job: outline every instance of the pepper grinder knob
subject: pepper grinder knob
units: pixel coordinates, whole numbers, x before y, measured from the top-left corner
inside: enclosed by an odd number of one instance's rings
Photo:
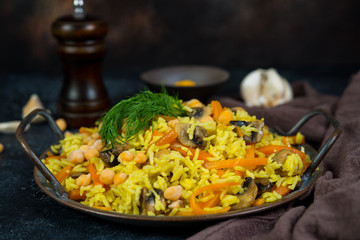
[[[63,82],[58,101],[58,114],[66,120],[70,128],[77,128],[81,126],[89,127],[94,125],[95,121],[106,111],[110,108],[110,101],[103,81],[102,72],[102,62],[105,52],[105,48],[104,39],[107,33],[108,28],[104,21],[96,17],[85,14],[82,0],[74,0],[74,10],[72,15],[63,16],[54,21],[51,28],[52,34],[58,40],[57,52],[61,60],[63,69]]]

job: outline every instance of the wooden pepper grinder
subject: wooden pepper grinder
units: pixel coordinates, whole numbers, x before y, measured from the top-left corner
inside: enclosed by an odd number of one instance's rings
[[[66,120],[70,128],[78,128],[82,126],[88,127],[93,126],[95,122],[104,112],[110,108],[110,101],[103,81],[102,72],[102,62],[105,51],[104,39],[107,32],[107,26],[104,21],[92,16],[85,14],[83,0],[73,0],[74,10],[72,15],[63,16],[57,19],[52,25],[52,34],[58,40],[57,52],[62,62],[63,72],[63,83],[58,101],[58,114]]]

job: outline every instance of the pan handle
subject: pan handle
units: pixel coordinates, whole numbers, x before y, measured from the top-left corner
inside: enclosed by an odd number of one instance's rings
[[[300,119],[288,132],[284,132],[278,131],[281,135],[283,135],[287,136],[296,134],[298,131],[308,120],[317,115],[321,115],[325,117],[331,124],[334,128],[334,130],[319,150],[317,155],[316,155],[309,168],[305,173],[307,176],[311,176],[314,172],[330,149],[336,141],[340,135],[342,131],[342,128],[337,120],[330,114],[328,112],[321,109],[316,109],[309,112]]]
[[[60,140],[64,138],[63,134],[50,114],[44,110],[40,109],[36,109],[24,118],[19,125],[16,131],[16,137],[22,148],[30,159],[32,160],[34,164],[52,185],[57,193],[62,197],[67,197],[68,195],[66,191],[55,177],[35,153],[28,144],[24,137],[24,130],[38,114],[44,117],[51,128],[55,134],[58,140]]]

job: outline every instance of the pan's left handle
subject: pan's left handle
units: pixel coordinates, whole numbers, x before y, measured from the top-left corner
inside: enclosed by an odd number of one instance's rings
[[[17,129],[16,134],[17,139],[20,144],[22,148],[30,159],[32,160],[34,164],[37,168],[41,172],[54,188],[54,189],[59,195],[63,197],[67,197],[67,193],[61,184],[49,170],[34,151],[30,147],[24,137],[24,133],[25,129],[31,122],[36,116],[40,115],[44,117],[56,136],[58,140],[63,139],[63,134],[50,114],[44,110],[40,109],[37,109],[33,111],[22,120]]]

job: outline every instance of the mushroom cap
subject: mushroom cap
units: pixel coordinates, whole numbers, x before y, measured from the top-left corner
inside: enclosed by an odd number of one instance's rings
[[[282,149],[274,155],[273,160],[275,162],[284,165],[288,157],[295,153],[287,149]],[[288,171],[283,170],[283,167],[282,167],[278,169],[277,168],[276,173],[283,177],[287,177],[288,175]],[[297,167],[298,168],[294,169],[294,175],[301,174],[301,169]]]
[[[206,144],[206,142],[202,139],[207,136],[207,133],[205,129],[200,126],[195,126],[194,134],[192,139],[190,139],[189,134],[187,130],[191,127],[191,124],[187,123],[177,123],[175,126],[175,132],[177,133],[180,143],[184,145],[189,147],[193,147],[204,148]]]
[[[241,209],[249,207],[253,204],[256,198],[258,192],[258,188],[253,179],[249,177],[247,177],[244,182],[243,187],[247,189],[241,194],[237,195],[238,200],[239,198],[239,203],[233,205],[232,208],[233,210],[237,209]]]

